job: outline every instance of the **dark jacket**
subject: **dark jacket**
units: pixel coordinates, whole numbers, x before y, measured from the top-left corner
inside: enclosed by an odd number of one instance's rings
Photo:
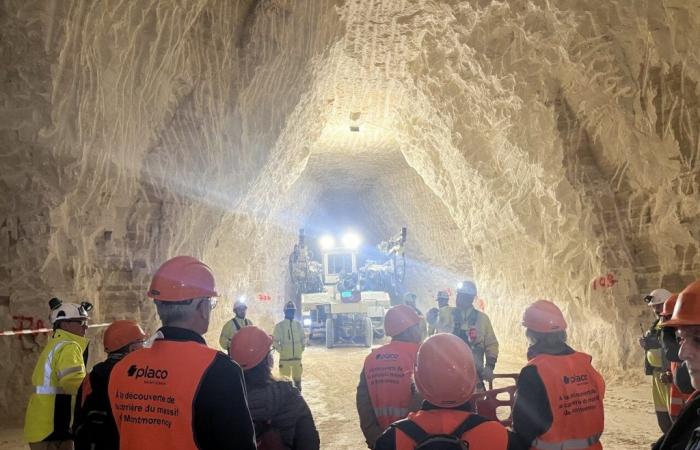
[[[390,425],[378,439],[374,447],[374,450],[396,450],[396,431],[394,427]],[[508,450],[527,450],[529,446],[522,446],[518,440],[511,431],[508,431]],[[438,407],[424,400],[420,410],[429,410],[442,409]],[[455,409],[466,411],[473,411],[472,404],[468,402]]]
[[[76,450],[119,450],[118,432],[110,406],[108,392],[109,376],[114,366],[124,354],[112,355],[106,361],[96,364],[85,381],[79,389],[77,394],[73,424],[74,441]]]
[[[544,384],[535,366],[526,366],[521,371],[517,381],[517,388],[515,401],[513,407],[513,430],[517,435],[523,448],[529,448],[534,439],[543,434],[552,426],[553,416]],[[528,361],[539,354],[564,355],[571,355],[575,351],[564,343],[553,348],[545,348],[536,344],[528,348]]]
[[[248,403],[251,416],[258,431],[267,427],[278,431],[285,446],[290,449],[297,450],[318,450],[320,446],[320,439],[310,409],[297,388],[290,381],[274,380],[262,387],[248,386]]]
[[[193,430],[195,441],[201,450],[220,450],[225,449],[256,450],[254,429],[248,408],[245,383],[241,368],[224,353],[219,352],[203,376],[193,402]],[[198,334],[190,330],[174,327],[164,327],[159,330],[165,340],[198,342],[206,345],[205,340]]]
[[[700,396],[696,391],[690,398],[683,408],[680,415],[666,434],[659,439],[652,447],[652,450],[700,450],[700,437],[698,433],[698,428],[700,428]]]

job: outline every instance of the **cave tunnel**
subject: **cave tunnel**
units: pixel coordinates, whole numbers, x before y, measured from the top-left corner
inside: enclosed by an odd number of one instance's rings
[[[520,323],[523,310],[536,299],[555,300],[568,320],[570,345],[587,352],[610,385],[607,409],[633,404],[608,422],[603,441],[612,449],[647,448],[659,435],[638,337],[655,319],[641,298],[657,287],[679,292],[698,277],[700,230],[698,159],[700,152],[700,5],[699,1],[491,0],[439,1],[357,0],[208,0],[103,3],[31,0],[0,5],[0,161],[0,332],[0,347],[7,358],[0,365],[0,449],[22,448],[21,428],[34,365],[47,340],[47,333],[11,334],[48,326],[49,298],[93,302],[88,336],[93,344],[88,367],[104,357],[101,343],[105,325],[116,319],[137,319],[149,335],[160,327],[155,308],[145,292],[158,265],[177,254],[198,257],[213,269],[221,296],[205,338],[213,347],[237,297],[249,297],[249,317],[270,331],[289,296],[288,259],[301,228],[314,240],[326,232],[357,231],[369,248],[407,226],[405,291],[416,292],[420,310],[432,308],[436,292],[472,278],[497,334],[508,370],[520,370],[528,346]],[[321,434],[322,448],[360,448],[364,445],[355,413],[354,392],[365,349],[311,349],[307,397]],[[322,372],[350,359],[345,385],[329,386]]]

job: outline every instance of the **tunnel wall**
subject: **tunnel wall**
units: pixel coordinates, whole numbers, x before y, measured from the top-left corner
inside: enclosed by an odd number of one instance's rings
[[[395,213],[416,218],[427,201],[438,199],[450,220],[416,224],[417,236],[437,241],[420,249],[429,265],[474,274],[505,348],[522,351],[523,337],[516,324],[523,307],[534,298],[549,297],[561,304],[570,320],[572,343],[595,356],[596,364],[611,374],[641,374],[641,352],[632,345],[640,321],[650,322],[639,295],[660,285],[676,291],[698,275],[698,103],[700,11],[694,1],[507,1],[217,1],[122,3],[108,11],[103,4],[77,0],[4,3],[0,10],[0,161],[0,328],[34,327],[47,316],[46,301],[52,296],[96,302],[95,322],[137,316],[151,332],[157,327],[152,306],[142,295],[153,270],[168,257],[181,252],[204,258],[226,282],[225,297],[208,338],[212,341],[236,292],[280,291],[280,267],[294,240],[299,220],[312,206],[320,187],[297,185],[312,154],[323,151],[349,153],[347,124],[358,124],[364,132],[351,138],[354,146],[377,152],[399,152],[428,190],[400,190],[401,181],[387,177],[375,192],[378,207],[395,202]],[[1,364],[0,416],[20,421],[29,390],[28,379],[45,337],[0,338],[0,347],[11,364]],[[279,306],[273,302],[259,307],[259,320],[270,324]],[[445,245],[455,249],[455,263],[440,263]],[[100,357],[99,330],[95,330],[94,360]],[[435,285],[452,276],[435,274]]]

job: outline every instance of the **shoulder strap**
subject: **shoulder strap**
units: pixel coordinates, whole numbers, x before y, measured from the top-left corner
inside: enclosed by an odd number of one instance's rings
[[[235,317],[232,321],[233,321],[233,325],[235,326],[236,330],[237,331],[238,331],[242,328],[241,327]]]
[[[398,429],[404,433],[412,440],[416,443],[420,443],[429,437],[430,435],[418,425],[414,422],[408,419],[403,419],[392,424],[390,427]]]
[[[461,438],[463,434],[480,425],[485,422],[488,422],[489,420],[477,414],[472,414],[450,434],[454,437]]]

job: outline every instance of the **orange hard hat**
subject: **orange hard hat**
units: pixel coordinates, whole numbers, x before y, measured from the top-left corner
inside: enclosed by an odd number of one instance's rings
[[[472,352],[463,340],[453,334],[441,333],[429,337],[420,347],[418,352],[414,377],[417,389],[426,400],[434,405],[447,408],[459,406],[467,402],[473,394],[477,380],[477,375]]]
[[[700,325],[700,280],[696,280],[685,288],[678,296],[671,318],[663,323],[664,326],[670,326],[674,327]]]
[[[232,338],[229,352],[232,359],[241,366],[244,371],[255,367],[262,362],[270,351],[273,341],[271,337],[263,330],[255,326],[248,326],[239,330]]]
[[[527,307],[523,314],[522,325],[526,328],[536,332],[547,333],[567,330],[567,324],[561,311],[554,303],[548,300],[538,300]]]
[[[106,329],[103,340],[105,351],[108,353],[114,352],[132,343],[145,340],[146,336],[139,324],[134,321],[126,320],[116,320]]]
[[[181,301],[198,298],[218,296],[212,271],[207,265],[195,258],[188,256],[177,256],[162,264],[153,277],[147,296],[155,300],[164,301]]]
[[[386,335],[393,337],[400,334],[409,328],[419,323],[420,319],[414,309],[406,305],[398,305],[389,309],[386,314],[384,320],[384,326]]]
[[[663,307],[663,309],[660,315],[661,316],[667,318],[668,318],[672,315],[676,302],[677,302],[678,294],[673,294],[664,302]]]

